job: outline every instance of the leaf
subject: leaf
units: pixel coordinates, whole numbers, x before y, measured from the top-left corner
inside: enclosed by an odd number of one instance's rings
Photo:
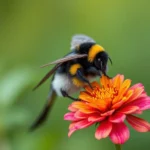
[[[23,91],[32,84],[34,79],[34,75],[35,73],[30,69],[26,67],[25,68],[21,67],[23,68],[18,68],[11,70],[0,79],[0,106],[3,108],[8,106],[14,103]]]

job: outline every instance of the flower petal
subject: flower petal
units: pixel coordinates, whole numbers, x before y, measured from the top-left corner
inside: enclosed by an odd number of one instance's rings
[[[93,124],[93,122],[89,122],[86,118],[86,120],[82,120],[77,122],[76,124],[75,122],[74,128],[78,129],[82,129],[87,127]]]
[[[138,106],[140,110],[145,110],[150,109],[150,97],[146,96],[148,97],[138,98],[138,99],[131,102],[126,105],[133,106]]]
[[[129,138],[130,134],[129,130],[125,124],[123,123],[114,123],[112,129],[112,130],[109,136],[113,143],[118,144],[122,144],[126,142]]]
[[[121,100],[122,101],[124,100],[122,100],[123,96],[126,92],[130,86],[131,82],[131,80],[127,79],[126,79],[121,85],[119,89],[118,96],[117,96],[113,99],[112,104],[114,104],[120,101]],[[124,101],[127,99],[124,97],[125,100]]]
[[[138,83],[129,88],[131,89],[135,89],[139,87],[142,87],[143,89],[143,87],[142,83]]]
[[[107,121],[102,122],[97,129],[95,133],[95,138],[99,140],[102,138],[106,138],[110,133],[112,129],[112,123],[107,120]]]
[[[115,110],[113,108],[112,110],[106,111],[106,112],[101,114],[101,116],[105,117],[108,116],[112,115],[112,114]]]
[[[111,86],[112,82],[112,79],[110,79],[106,76],[102,75],[101,79],[100,77],[100,82],[103,87],[106,87]]]
[[[123,95],[128,89],[129,88],[131,84],[131,80],[130,79],[126,79],[126,81],[125,79],[121,86],[119,92],[119,94]]]
[[[80,120],[78,119],[73,115],[76,113],[72,112],[70,112],[64,115],[64,120],[75,121]]]
[[[112,109],[117,109],[123,105],[124,103],[124,101],[120,101],[118,102],[112,106]]]
[[[72,106],[72,104],[68,107],[68,111],[69,109],[71,112],[75,112],[79,109],[77,109]]]
[[[89,95],[93,90],[90,86],[86,85],[85,87],[84,85],[84,88]]]
[[[106,76],[102,75],[101,80],[101,84],[97,83],[96,81],[91,83],[93,88],[91,90],[90,86],[84,86],[84,91],[80,92],[79,99],[80,97],[80,101],[76,101],[71,104],[68,109],[72,112],[65,114],[63,119],[67,120],[72,121],[69,127],[69,131],[68,136],[77,130],[85,128],[92,125],[96,123],[100,124],[97,129],[95,133],[95,138],[100,139],[109,136],[112,141],[116,144],[121,144],[125,143],[128,139],[130,135],[129,130],[125,124],[124,121],[126,117],[130,125],[136,130],[140,132],[146,132],[150,131],[150,123],[138,117],[132,116],[134,114],[142,114],[143,110],[150,109],[150,98],[144,90],[144,86],[140,83],[130,87],[131,83],[130,79],[125,80],[123,75],[118,74],[117,76],[112,79],[107,78]]]
[[[100,89],[100,87],[99,83],[98,83],[95,81],[94,80],[91,84],[93,89],[90,89],[92,88],[88,85],[84,86],[85,91],[89,94],[92,95],[94,90]]]
[[[137,106],[127,106],[125,107],[120,109],[119,111],[120,113],[129,114],[136,112],[138,109],[139,111],[139,107]]]
[[[117,103],[121,100],[122,101],[125,101],[126,99],[126,97],[124,97],[124,100],[122,100],[123,98],[123,96],[127,91],[130,86],[131,82],[131,80],[127,79],[124,81],[123,82],[118,90],[119,90],[118,95],[119,96],[117,96],[113,99],[112,104],[116,104]]]
[[[90,116],[88,115],[90,114],[87,114],[83,113],[78,110],[78,112],[77,110],[74,114],[74,117],[80,119],[84,119]]]
[[[140,114],[144,113],[140,110],[138,110],[133,113],[134,114]]]
[[[93,101],[93,98],[91,94],[92,93],[88,93],[84,91],[81,91],[79,96],[79,100],[80,99],[86,102],[89,102]]]
[[[78,102],[74,102],[72,103],[72,107],[77,108],[75,109],[80,110],[80,112],[86,113],[87,114],[94,113],[96,110],[92,107],[89,106],[88,103],[81,101],[76,101]]]
[[[69,130],[73,129],[76,123],[77,122],[72,122],[69,126]]]
[[[133,101],[141,96],[144,91],[144,86],[141,84],[137,84],[133,86],[129,89],[131,90],[132,89],[133,90],[133,94],[129,99],[127,102],[127,103]]]
[[[122,113],[117,112],[119,113],[116,113],[109,117],[109,121],[115,123],[120,123],[124,121],[126,117],[126,115]]]
[[[69,137],[78,129],[71,129],[70,131],[69,129],[68,137]]]
[[[94,109],[101,109],[99,110],[103,109],[102,110],[106,109],[107,105],[107,102],[105,100],[99,101],[98,100],[98,99],[94,97],[95,93],[90,93],[90,94],[86,92],[82,92],[84,91],[80,92],[79,99],[81,99],[81,100],[86,102],[84,103],[88,102],[88,107],[90,107]]]
[[[105,119],[105,117],[103,117],[97,114],[94,114],[88,118],[88,121],[91,122],[96,122],[101,121]]]
[[[149,123],[146,121],[142,119],[132,115],[128,115],[127,118],[128,123],[137,131],[140,132],[146,132],[150,131],[150,123]]]
[[[124,75],[122,75],[118,74],[117,76],[113,78],[113,85],[115,88],[116,86],[118,90],[119,89],[124,79]]]
[[[85,128],[93,124],[93,122],[89,122],[86,118],[86,120],[82,120],[77,122],[72,122],[69,127],[69,131],[68,136],[70,137],[72,134],[73,133],[77,130]]]

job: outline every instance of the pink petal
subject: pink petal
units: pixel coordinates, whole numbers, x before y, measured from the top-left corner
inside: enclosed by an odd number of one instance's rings
[[[111,110],[101,114],[101,116],[105,117],[108,116],[112,115],[112,113],[116,110],[113,109]]]
[[[144,91],[143,91],[139,98],[142,98],[147,97],[147,93]]]
[[[72,134],[73,133],[77,130],[85,128],[93,124],[93,122],[89,122],[86,120],[82,120],[77,122],[72,122],[69,127],[69,131],[68,136],[70,137]]]
[[[131,102],[126,105],[133,106],[138,106],[140,110],[143,110],[150,109],[150,97],[146,96],[148,97],[140,98],[138,98],[138,99]]]
[[[77,122],[72,122],[69,126],[69,130],[73,129],[76,123]]]
[[[107,120],[107,121],[102,122],[97,129],[95,133],[95,138],[99,140],[102,138],[106,138],[110,133],[112,129],[112,123]]]
[[[138,83],[136,84],[131,87],[130,88],[129,90],[138,88],[139,87],[143,88],[145,87],[141,84],[143,83]]]
[[[89,117],[89,114],[86,114],[79,111],[78,111],[76,112],[75,112],[74,116],[79,119],[84,119]]]
[[[99,115],[95,115],[97,114],[90,116],[88,119],[89,122],[94,122],[92,123],[97,122],[104,120],[105,118],[106,117],[102,117]]]
[[[134,114],[142,114],[144,112],[140,110],[138,110],[133,113]]]
[[[69,137],[78,129],[71,129],[68,134],[68,138]]]
[[[138,106],[126,106],[118,111],[121,113],[128,114],[130,114],[135,112],[140,109],[139,108]]]
[[[142,119],[132,115],[128,115],[127,118],[128,123],[137,131],[140,132],[146,132],[150,131],[150,123],[149,123],[146,121]]]
[[[126,115],[122,113],[116,112],[118,113],[116,113],[109,117],[109,121],[115,123],[120,123],[124,121],[126,117]]]
[[[114,123],[112,129],[112,130],[109,136],[113,143],[116,144],[122,144],[126,142],[129,138],[130,134],[129,130],[125,124],[123,123]]]
[[[89,122],[88,120],[82,120],[76,123],[75,124],[74,128],[78,129],[82,129],[87,127],[93,124],[93,122]]]
[[[144,86],[141,84],[137,84],[135,85],[128,90],[132,90],[131,89],[133,90],[133,94],[129,99],[127,102],[127,103],[133,101],[138,98],[141,97],[141,96],[144,91]],[[138,87],[138,85],[139,85],[139,86]]]
[[[73,115],[76,113],[72,112],[70,112],[64,115],[64,120],[75,121],[80,120],[78,119]]]
[[[114,104],[113,103],[112,109],[117,109],[122,106],[125,102],[124,101],[120,101],[118,102]]]
[[[74,108],[71,104],[68,108],[68,110],[70,110],[71,112],[75,112],[79,109]]]

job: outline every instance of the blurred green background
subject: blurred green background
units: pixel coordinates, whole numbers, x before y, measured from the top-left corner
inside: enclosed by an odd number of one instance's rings
[[[111,150],[115,148],[108,138],[103,140],[99,141],[94,138],[95,126],[74,133],[71,138],[67,137],[69,122],[63,120],[63,116],[67,112],[67,108],[70,101],[69,99],[58,98],[58,99],[48,120],[42,127],[33,132],[28,132],[29,127],[41,111],[44,105],[49,89],[49,85],[50,81],[47,82],[35,92],[31,92],[34,85],[49,71],[50,67],[40,69],[39,66],[46,63],[54,60],[63,56],[70,51],[70,40],[72,35],[78,33],[83,33],[92,37],[106,49],[113,61],[113,66],[109,66],[109,75],[113,76],[118,73],[125,74],[125,78],[131,78],[133,83],[142,82],[145,86],[146,90],[150,95],[150,83],[149,79],[150,75],[150,8],[150,1],[146,0],[126,0],[122,1],[118,0],[104,0],[106,1],[96,0],[91,1],[89,0],[65,0],[61,1],[55,0],[0,0],[0,150],[92,150]],[[131,136],[129,140],[123,147],[124,150],[131,149],[141,150],[142,149],[149,150],[150,144],[150,133],[139,133],[131,129]],[[150,111],[143,113],[144,118],[150,121]]]

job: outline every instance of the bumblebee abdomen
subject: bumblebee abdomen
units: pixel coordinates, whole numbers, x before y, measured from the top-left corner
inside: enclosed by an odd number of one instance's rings
[[[62,96],[61,90],[62,90],[68,93],[68,94],[72,94],[80,90],[80,87],[77,87],[77,86],[73,84],[72,79],[71,77],[66,74],[68,73],[56,73],[52,82],[52,86],[57,94],[57,95]]]
[[[82,66],[78,63],[74,64],[72,64],[69,69],[69,72],[71,76],[74,76],[76,73],[78,69],[82,68]]]

